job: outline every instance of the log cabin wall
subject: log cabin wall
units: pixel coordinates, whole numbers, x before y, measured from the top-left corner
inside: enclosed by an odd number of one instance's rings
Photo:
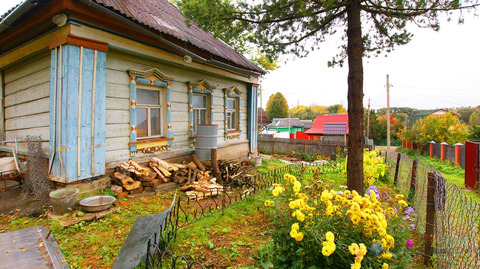
[[[7,140],[17,139],[19,143],[19,149],[20,153],[26,153],[26,137],[30,135],[40,136],[43,140],[42,146],[45,152],[48,153],[49,131],[49,100],[50,78],[50,53],[46,51],[38,55],[9,67],[4,70],[4,82],[3,86],[4,90],[4,139]]]
[[[237,145],[248,143],[246,130],[241,131],[240,137],[226,140],[224,136],[225,129],[223,127],[225,123],[224,114],[225,109],[223,89],[234,86],[241,90],[241,98],[247,101],[247,84],[239,81],[167,64],[156,60],[129,54],[112,48],[107,54],[106,126],[106,157],[107,167],[112,165],[118,161],[125,160],[130,157],[130,150],[128,144],[130,140],[130,79],[127,71],[132,69],[137,70],[147,70],[155,68],[167,76],[175,78],[171,83],[171,127],[173,138],[172,144],[167,152],[157,152],[156,154],[164,158],[174,157],[183,154],[191,153],[195,148],[191,146],[189,139],[189,129],[188,82],[205,80],[216,87],[213,94],[213,118],[211,123],[219,126],[217,135],[218,139],[219,155],[231,158],[239,158],[240,155],[245,156],[248,151],[248,146]],[[240,123],[243,130],[247,124],[247,102],[242,102],[240,109],[241,114]],[[221,149],[230,146],[235,146],[234,152],[225,151]],[[139,153],[134,158],[139,159],[144,156],[151,156],[153,155]]]

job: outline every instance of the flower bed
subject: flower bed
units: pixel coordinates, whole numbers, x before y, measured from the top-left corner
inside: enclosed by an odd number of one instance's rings
[[[289,174],[285,174],[283,182],[274,185],[270,195],[264,204],[272,220],[275,229],[272,233],[272,240],[270,245],[273,253],[271,258],[275,268],[390,268],[410,268],[412,260],[408,250],[414,244],[410,239],[414,212],[403,199],[403,195],[390,195],[373,187],[369,188],[365,196],[360,196],[356,191],[347,191],[341,192],[325,189],[319,193],[317,188],[303,185],[309,181],[305,179],[301,181]]]

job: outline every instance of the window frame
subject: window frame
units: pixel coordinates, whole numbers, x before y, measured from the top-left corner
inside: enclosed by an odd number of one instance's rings
[[[197,108],[193,106],[193,99],[192,99],[193,119],[192,123],[193,123],[194,136],[196,136],[196,127],[200,124],[211,124],[212,122],[210,113],[208,113],[211,106],[211,95],[209,99],[208,94],[202,93],[193,92],[192,94],[192,98],[196,96],[201,96],[205,98],[205,106],[201,108]],[[196,119],[200,119],[200,113],[201,111],[205,111],[205,116],[206,122],[204,123],[196,122],[195,119],[195,114],[198,114]]]
[[[240,134],[242,133],[241,116],[241,96],[242,92],[235,86],[228,88],[224,88],[224,131],[225,135],[224,136],[225,140],[229,140],[235,138],[240,138]],[[229,123],[229,113],[233,110],[236,115],[235,124],[234,128],[230,128]],[[235,109],[229,109],[228,106],[228,99],[235,99]]]
[[[191,147],[195,146],[196,140],[196,134],[194,128],[194,119],[193,96],[195,94],[203,94],[207,96],[207,103],[208,101],[208,96],[210,96],[209,104],[206,104],[207,108],[207,114],[209,118],[209,124],[213,123],[214,115],[214,106],[213,108],[214,100],[214,91],[216,87],[212,85],[205,80],[202,80],[198,82],[193,82],[191,81],[187,82],[188,87],[189,121],[189,129],[188,133],[189,137],[189,142]]]
[[[165,110],[167,102],[166,101],[166,90],[162,87],[155,87],[143,85],[139,85],[136,89],[137,93],[136,94],[138,100],[138,90],[158,91],[159,95],[159,104],[157,105],[141,104],[137,103],[136,107],[138,109],[142,108],[147,109],[146,115],[147,121],[147,136],[141,136],[143,137],[138,136],[138,128],[137,130],[137,139],[140,140],[152,139],[165,137],[166,131],[165,132],[166,120],[166,110]],[[160,135],[152,135],[151,124],[152,126],[152,120],[150,116],[152,108],[160,110]],[[135,118],[138,114],[138,110],[136,112]],[[138,122],[136,126],[138,127]]]

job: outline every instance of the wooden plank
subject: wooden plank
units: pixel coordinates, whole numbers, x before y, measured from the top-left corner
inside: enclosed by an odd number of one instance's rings
[[[50,80],[50,68],[46,68],[37,72],[31,73],[19,79],[6,84],[5,87],[5,95],[7,96],[16,92],[27,89],[34,86],[44,83],[49,82]]]
[[[12,94],[5,96],[5,104],[7,107],[28,102],[35,100],[41,99],[47,97],[49,97],[49,93],[50,81],[36,85],[33,86],[29,88],[21,90]]]
[[[122,72],[117,70],[107,69],[107,83],[111,83],[124,85],[128,85],[130,81],[127,73],[126,70]]]
[[[2,70],[0,70],[0,138],[1,140],[5,140],[5,122],[4,97],[4,71]]]
[[[105,154],[106,146],[106,78],[106,70],[107,54],[104,52],[97,52],[96,73],[96,79],[95,86],[96,84],[95,95],[95,121],[94,144],[95,150],[94,161],[95,175],[101,175],[105,173],[105,162],[106,158]]]
[[[93,81],[94,54],[94,50],[85,48],[81,48],[81,52],[80,57],[81,57],[80,68],[81,90],[79,88],[79,118],[80,120],[78,126],[79,131],[77,148],[78,150],[77,155],[78,161],[77,163],[79,171],[77,173],[79,179],[88,178],[94,175],[91,173],[92,167],[92,160],[93,158],[91,149],[92,147],[92,139],[91,135],[93,126],[92,121],[92,97],[93,91],[92,87]]]
[[[8,73],[5,76],[5,83],[10,83],[14,81],[22,78],[30,74],[35,73],[50,67],[50,51],[38,55],[30,58],[26,61],[20,63],[7,69]]]
[[[20,141],[25,141],[27,136],[41,136],[42,140],[47,141],[49,140],[49,127],[37,127],[39,128],[34,128],[24,129],[20,130],[6,131],[6,140],[9,140],[17,138]]]
[[[127,147],[126,149],[115,150],[107,151],[105,153],[105,158],[106,162],[124,161],[129,159],[130,157],[130,151]]]
[[[126,149],[128,148],[128,144],[130,141],[129,137],[119,137],[115,138],[107,138],[105,144],[106,142],[106,151],[111,151],[115,150]]]
[[[48,50],[48,46],[52,40],[58,39],[62,36],[64,36],[69,33],[71,29],[71,25],[67,25],[54,32],[46,35],[35,40],[23,46],[0,57],[0,69],[15,62],[17,62],[26,58],[32,54],[37,53]]]
[[[106,95],[107,97],[120,98],[129,99],[130,97],[130,89],[128,84],[123,85],[121,84],[111,83],[107,83],[106,88]]]
[[[49,98],[47,97],[48,98],[44,98],[34,101],[25,103],[9,107],[5,109],[5,118],[8,119],[24,116],[38,114],[42,113],[49,112]]]
[[[42,114],[38,114],[21,117],[11,118],[5,121],[5,129],[9,131],[31,128],[40,127],[47,127],[50,125],[49,120],[49,113],[40,113]]]
[[[109,110],[122,110],[129,111],[130,107],[130,99],[118,98],[107,97],[106,100],[106,109]]]
[[[188,124],[189,120],[189,115],[186,110],[182,112],[172,111],[171,115],[172,119],[172,124],[185,122],[186,123]]]
[[[130,122],[130,113],[129,111],[119,110],[106,110],[106,123],[109,124],[129,124]]]
[[[107,124],[106,127],[106,138],[124,137],[128,137],[129,136],[130,126],[129,124]]]
[[[63,65],[64,69],[64,78],[63,89],[62,89],[66,96],[66,102],[64,102],[66,109],[65,114],[62,110],[62,116],[66,115],[66,120],[62,122],[62,129],[66,136],[63,140],[66,149],[64,162],[66,174],[67,182],[71,182],[77,180],[77,145],[78,127],[78,106],[79,92],[78,88],[79,82],[80,52],[80,48],[70,45],[64,45],[65,48],[64,53],[64,61]]]

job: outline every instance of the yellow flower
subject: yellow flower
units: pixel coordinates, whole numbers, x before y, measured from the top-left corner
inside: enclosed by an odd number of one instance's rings
[[[294,217],[296,217],[299,222],[303,222],[305,220],[305,216],[300,210],[296,210],[292,215]]]
[[[407,207],[408,206],[407,202],[401,199],[401,200],[398,201],[398,204],[402,206]]]
[[[387,259],[391,259],[392,257],[392,253],[388,252],[387,253],[383,253],[382,256],[382,258]]]
[[[404,195],[400,194],[398,194],[394,197],[397,199],[403,199],[404,197]]]
[[[297,242],[302,241],[303,237],[304,237],[304,233],[302,232],[298,232],[300,233],[297,233],[295,237],[294,237]]]
[[[328,241],[332,241],[333,243],[334,239],[334,235],[333,233],[329,231],[329,232],[326,233],[326,240]]]
[[[291,229],[293,230],[297,230],[298,232],[299,228],[299,224],[298,223],[294,223],[293,225],[292,223]]]
[[[272,191],[273,196],[277,197],[280,193],[280,190],[278,188],[274,188]]]
[[[388,269],[389,267],[390,266],[386,263],[383,263],[382,268],[383,269]]]
[[[327,241],[322,243],[323,247],[322,248],[322,253],[323,255],[328,257],[329,256],[336,250],[336,245],[332,242],[334,241]]]
[[[350,252],[352,255],[356,255],[356,254],[359,249],[359,248],[358,244],[354,243],[352,243],[348,248]]]
[[[266,207],[271,206],[275,205],[274,204],[274,202],[270,200],[266,200],[264,204]]]
[[[299,192],[301,187],[301,183],[298,181],[296,181],[292,184],[294,184],[293,189],[295,193],[298,193]]]

